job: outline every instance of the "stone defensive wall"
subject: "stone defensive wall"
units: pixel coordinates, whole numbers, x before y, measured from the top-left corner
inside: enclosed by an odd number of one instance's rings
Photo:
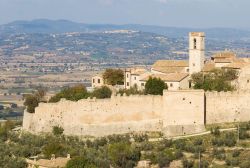
[[[204,129],[204,91],[200,90],[188,90],[186,91],[164,91],[163,96],[140,95],[126,96],[115,96],[109,99],[86,99],[76,102],[68,101],[63,99],[57,103],[40,103],[33,114],[25,112],[23,122],[23,129],[32,133],[51,132],[54,125],[64,127],[64,133],[67,135],[79,135],[102,136],[113,134],[118,134],[138,132],[162,132],[166,135],[171,136],[176,135],[202,132]]]
[[[206,124],[221,123],[243,121],[250,121],[250,92],[205,92],[202,90],[183,90],[179,91],[164,91],[163,96],[142,95],[124,96],[114,96],[109,99],[86,99],[76,102],[68,101],[63,99],[57,103],[40,103],[33,114],[24,112],[23,129],[32,133],[51,132],[54,125],[63,127],[65,135],[78,135],[103,136],[113,134],[120,134],[138,132],[161,132],[167,136],[180,135],[203,132]]]
[[[206,105],[205,103],[206,109],[206,123],[208,124],[219,123],[234,122],[238,122],[238,121],[242,122],[246,121],[250,121],[250,91],[245,91],[247,92],[207,92],[206,95]]]

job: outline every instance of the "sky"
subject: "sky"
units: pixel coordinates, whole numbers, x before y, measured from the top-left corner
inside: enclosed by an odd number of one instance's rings
[[[250,0],[0,0],[0,24],[5,24],[17,20],[30,20],[43,18],[44,19],[51,19],[55,20],[60,19],[64,19],[83,23],[106,24],[133,24],[156,25],[162,26],[185,27],[203,28],[220,27],[243,28],[250,28]]]

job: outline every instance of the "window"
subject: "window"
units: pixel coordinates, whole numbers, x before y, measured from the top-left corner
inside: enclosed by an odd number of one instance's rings
[[[197,41],[195,37],[194,40],[194,49],[197,49]]]
[[[187,69],[186,72],[189,72],[189,69]]]
[[[127,82],[127,86],[129,86],[129,82]]]
[[[136,80],[136,77],[134,77],[134,80]]]
[[[193,63],[193,68],[195,65],[195,63]]]
[[[173,83],[170,83],[170,87],[173,87]]]
[[[142,83],[141,82],[141,86],[144,86],[146,84]]]
[[[127,78],[129,78],[129,74],[127,74]]]
[[[98,79],[98,83],[100,83],[100,79]]]
[[[247,80],[247,84],[248,82],[249,84],[250,80]]]
[[[95,79],[93,79],[93,83],[95,83]]]

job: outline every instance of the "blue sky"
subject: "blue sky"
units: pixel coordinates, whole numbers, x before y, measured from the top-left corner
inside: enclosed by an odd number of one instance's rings
[[[95,23],[128,24],[130,23],[135,24],[158,25],[165,26],[188,27],[222,27],[245,28],[250,28],[250,0],[0,0],[0,24],[7,23],[16,20],[29,20],[41,18],[54,19],[65,19],[85,23]]]

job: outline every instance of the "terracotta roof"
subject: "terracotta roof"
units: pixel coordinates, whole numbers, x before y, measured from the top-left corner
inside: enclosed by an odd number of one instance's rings
[[[249,65],[249,63],[239,62],[233,62],[235,63],[231,63],[227,65],[223,66],[223,68],[229,68],[236,69],[240,69],[246,66],[247,65]]]
[[[179,73],[184,72],[184,67],[155,67],[157,68],[153,68],[153,70],[164,73]]]
[[[224,52],[220,52],[213,55],[212,58],[235,58],[236,56],[236,54],[232,52],[226,51]]]
[[[67,163],[70,159],[71,158],[66,158],[58,157],[58,158],[51,160],[41,159],[36,161],[30,160],[27,159],[27,161],[26,159],[27,163],[34,165],[35,165],[51,168],[61,168],[65,167]]]
[[[234,61],[232,59],[222,58],[215,58],[214,61],[216,63],[230,63]]]
[[[235,61],[233,62],[238,63],[250,63],[250,59],[248,58],[237,58],[233,60]]]
[[[130,74],[136,75],[140,75],[147,72],[148,71],[144,68],[139,67],[135,67],[133,68],[129,68],[125,69],[125,71],[129,71],[132,73]]]
[[[150,75],[140,80],[141,81],[146,81],[151,77],[159,78],[166,82],[179,82],[181,81],[188,76],[190,75],[187,73],[170,73],[168,74],[156,74]]]
[[[205,64],[202,71],[204,72],[208,72],[214,69],[215,69],[215,63],[211,62],[209,62]]]
[[[189,62],[186,60],[159,60],[155,62],[152,67],[154,68],[165,67],[187,67],[189,66]]]

